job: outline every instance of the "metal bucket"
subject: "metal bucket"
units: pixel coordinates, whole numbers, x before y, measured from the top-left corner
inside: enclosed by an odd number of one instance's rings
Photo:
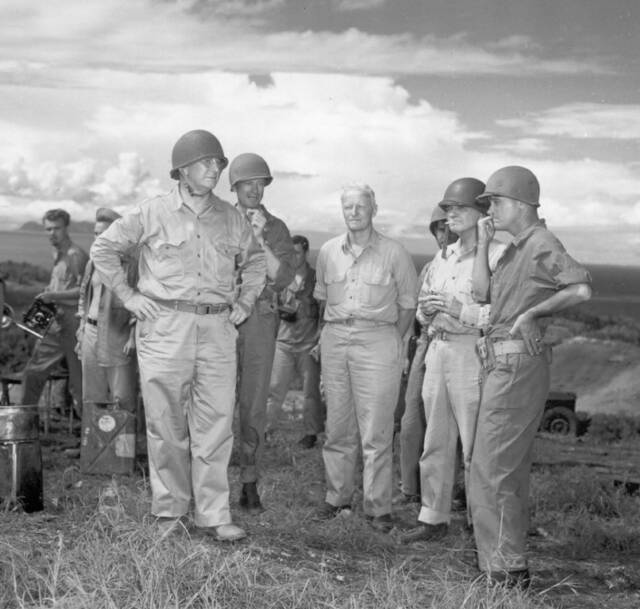
[[[16,405],[14,406],[0,406],[0,503],[4,509],[10,509],[16,505],[21,505],[26,512],[43,510],[43,486],[41,449],[39,439],[39,424],[38,407],[33,405]]]

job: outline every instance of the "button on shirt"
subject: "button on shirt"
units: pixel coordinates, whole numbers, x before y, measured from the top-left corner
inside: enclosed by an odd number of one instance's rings
[[[547,228],[542,220],[522,231],[509,243],[492,276],[490,289],[491,301],[490,327],[487,334],[495,339],[509,339],[508,333],[519,315],[536,305],[544,301],[558,291],[572,284],[592,282],[589,273],[567,253],[560,241]]]
[[[396,324],[398,317],[398,309],[416,309],[417,278],[414,264],[408,253],[399,243],[380,234],[374,230],[368,243],[358,257],[354,252],[347,234],[329,240],[322,247],[318,255],[316,266],[316,284],[314,295],[317,299],[326,301],[324,317],[326,322],[343,321],[352,318]]]
[[[135,292],[128,284],[119,257],[139,247],[139,272],[138,291],[152,299],[189,301],[194,303],[231,304],[235,301],[236,273],[242,274],[242,286],[237,301],[250,311],[264,286],[266,273],[265,257],[254,237],[251,227],[233,206],[212,194],[208,208],[198,215],[182,201],[178,187],[166,195],[145,201],[134,211],[117,220],[97,238],[91,249],[92,260],[104,283],[125,303]]]
[[[486,326],[489,320],[490,306],[477,304],[472,297],[472,274],[476,248],[463,252],[460,240],[447,247],[447,255],[445,259],[439,251],[430,264],[424,278],[418,298],[419,302],[424,299],[431,293],[443,293],[453,296],[462,304],[462,308],[459,320],[445,312],[438,312],[430,316],[426,315],[419,310],[416,315],[421,324],[430,324],[430,332],[443,331],[455,334],[465,334]],[[505,250],[505,245],[496,240],[492,240],[489,245],[489,266],[492,272]]]

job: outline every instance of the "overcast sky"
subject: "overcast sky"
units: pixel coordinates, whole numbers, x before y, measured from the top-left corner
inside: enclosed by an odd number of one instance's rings
[[[640,263],[640,11],[635,0],[77,0],[4,0],[0,35],[0,228],[13,228],[53,207],[66,207],[75,219],[92,220],[96,207],[108,204],[122,212],[142,199],[170,188],[169,161],[174,141],[188,129],[205,128],[218,135],[229,158],[250,150],[266,157],[276,178],[265,194],[265,205],[296,230],[340,230],[339,195],[341,185],[354,180],[367,182],[375,189],[380,207],[378,225],[393,236],[423,236],[429,214],[451,180],[467,175],[486,180],[493,170],[508,164],[528,165],[538,176],[542,186],[542,214],[577,257],[590,262]],[[225,171],[215,192],[231,200]]]

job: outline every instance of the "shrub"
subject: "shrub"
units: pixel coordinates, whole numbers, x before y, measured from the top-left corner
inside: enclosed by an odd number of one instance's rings
[[[640,417],[620,414],[596,414],[592,416],[587,435],[597,441],[604,442],[615,442],[623,440],[628,440],[636,438],[640,433]]]

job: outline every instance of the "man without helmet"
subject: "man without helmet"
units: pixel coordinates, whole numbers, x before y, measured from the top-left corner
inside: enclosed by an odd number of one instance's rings
[[[320,341],[322,375],[327,405],[326,440],[323,449],[327,490],[325,503],[319,514],[320,518],[330,518],[350,508],[354,491],[358,453],[361,445],[363,458],[363,509],[365,516],[376,530],[386,532],[392,528],[392,451],[394,420],[394,406],[397,402],[405,351],[402,337],[413,322],[416,304],[416,271],[411,257],[401,245],[377,232],[371,223],[377,211],[374,191],[366,184],[353,184],[344,188],[341,198],[343,215],[347,228],[346,234],[331,239],[322,246],[317,259],[315,296],[324,306],[324,321]]]
[[[170,193],[149,200],[115,222],[97,238],[91,250],[93,262],[104,283],[123,301],[125,307],[137,316],[136,343],[146,418],[153,514],[163,535],[179,531],[194,499],[194,523],[201,531],[220,541],[235,541],[245,536],[245,531],[231,523],[227,469],[233,441],[232,430],[236,372],[236,325],[246,320],[264,284],[266,262],[249,225],[235,208],[212,193],[227,162],[218,138],[206,130],[194,130],[183,135],[173,147],[171,177],[179,183]],[[136,290],[127,284],[120,257],[139,248],[139,281]],[[238,294],[235,285],[242,280]]]
[[[78,326],[77,310],[81,283],[88,257],[86,253],[72,241],[69,235],[70,214],[64,209],[51,209],[44,214],[43,221],[44,228],[54,249],[54,263],[49,284],[36,298],[46,303],[52,303],[57,306],[56,318],[46,335],[38,341],[23,373],[22,387],[23,391],[22,404],[37,404],[49,374],[65,359],[69,375],[69,384],[74,403],[76,414],[81,417],[82,405],[82,373],[81,364],[75,351],[76,337]]]
[[[269,167],[262,157],[254,153],[244,153],[236,157],[231,163],[229,173],[231,188],[237,195],[237,210],[246,217],[263,252],[266,260],[266,285],[258,297],[255,307],[247,319],[239,326],[238,347],[239,376],[238,381],[238,404],[241,482],[240,506],[251,513],[257,513],[263,510],[257,486],[260,460],[263,449],[266,420],[266,410],[279,321],[277,296],[279,292],[288,286],[294,278],[296,262],[295,251],[288,229],[283,221],[271,214],[262,204],[265,189],[273,180]]]
[[[525,551],[528,516],[529,479],[534,437],[540,423],[549,388],[550,347],[543,342],[542,319],[562,309],[589,299],[591,294],[589,273],[569,256],[560,242],[547,228],[538,215],[540,187],[536,177],[527,167],[507,166],[491,175],[478,201],[490,201],[489,218],[480,219],[475,284],[481,295],[490,297],[491,309],[486,336],[478,344],[484,367],[484,380],[470,475],[470,499],[479,566],[491,580],[511,586],[528,587],[530,578]],[[493,273],[488,263],[489,246],[495,230],[505,230],[513,237]]]

